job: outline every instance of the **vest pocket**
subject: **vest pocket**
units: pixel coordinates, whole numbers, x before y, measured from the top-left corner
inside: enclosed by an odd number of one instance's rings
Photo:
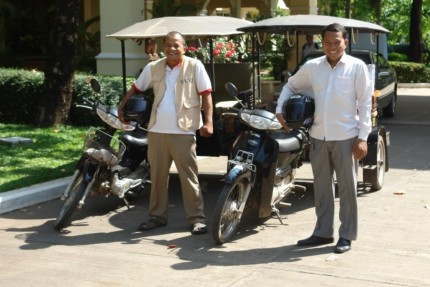
[[[191,98],[184,101],[183,104],[185,108],[193,108],[199,106],[200,106],[200,100],[201,99],[193,97],[195,98]]]

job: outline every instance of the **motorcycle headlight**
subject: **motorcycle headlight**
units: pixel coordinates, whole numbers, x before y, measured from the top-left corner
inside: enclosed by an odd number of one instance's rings
[[[130,131],[135,129],[135,127],[131,125],[125,124],[122,123],[119,119],[119,118],[103,110],[98,108],[97,111],[98,116],[106,123],[112,127],[119,130]]]
[[[269,119],[258,115],[252,115],[248,113],[241,113],[241,120],[247,123],[252,127],[256,129],[263,130],[278,130],[282,128],[282,125],[276,120]]]
[[[246,123],[250,124],[250,121],[251,115],[247,113],[243,113],[243,111],[240,115],[242,121],[246,122]]]

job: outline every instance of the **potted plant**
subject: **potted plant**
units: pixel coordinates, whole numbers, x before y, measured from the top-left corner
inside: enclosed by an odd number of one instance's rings
[[[233,38],[225,37],[220,37],[213,40],[213,56],[215,79],[215,83],[213,88],[216,93],[217,101],[233,100],[227,95],[224,86],[226,82],[231,82],[235,84],[239,91],[243,90],[250,89],[252,84],[252,63],[250,62],[246,47],[245,42],[241,40],[237,41]],[[185,55],[192,57],[197,58],[203,62],[209,75],[212,76],[212,67],[210,63],[210,42],[208,41],[202,44],[199,40],[194,44],[189,44]]]

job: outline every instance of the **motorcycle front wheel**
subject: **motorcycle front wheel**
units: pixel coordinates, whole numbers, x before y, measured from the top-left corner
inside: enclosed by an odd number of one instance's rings
[[[214,220],[212,230],[213,239],[219,244],[222,244],[230,240],[233,235],[234,234],[241,219],[247,199],[251,186],[247,178],[239,178],[234,182],[225,184],[222,190],[214,210]]]
[[[58,231],[62,230],[70,221],[71,216],[78,206],[79,202],[83,196],[86,189],[89,183],[83,180],[83,176],[84,174],[82,170],[81,170],[70,184],[72,185],[68,196],[65,200],[61,210],[54,224],[54,228]]]

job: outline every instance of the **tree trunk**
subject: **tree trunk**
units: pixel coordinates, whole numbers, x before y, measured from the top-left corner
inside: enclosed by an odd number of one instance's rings
[[[345,18],[348,18],[349,19],[351,15],[351,0],[346,0],[345,11]]]
[[[376,21],[380,26],[381,22],[381,15],[382,9],[381,4],[381,0],[373,1],[376,3],[374,4],[375,6]]]
[[[411,11],[409,35],[410,39],[409,60],[413,62],[421,63],[423,62],[423,58],[424,44],[422,36],[422,23],[421,19],[422,19],[421,13],[422,9],[422,0],[413,0]]]
[[[43,97],[40,102],[39,116],[38,123],[42,126],[50,126],[64,124],[68,117],[72,100],[72,84],[74,73],[73,59],[75,54],[78,28],[79,23],[82,13],[82,0],[70,0],[66,1],[62,0],[57,2],[55,10],[55,18],[51,37],[49,57],[47,61],[45,70],[44,89]]]
[[[6,5],[4,2],[4,0],[0,0],[0,52],[4,51],[6,47],[5,38],[6,35],[5,30],[5,23],[6,9]]]

